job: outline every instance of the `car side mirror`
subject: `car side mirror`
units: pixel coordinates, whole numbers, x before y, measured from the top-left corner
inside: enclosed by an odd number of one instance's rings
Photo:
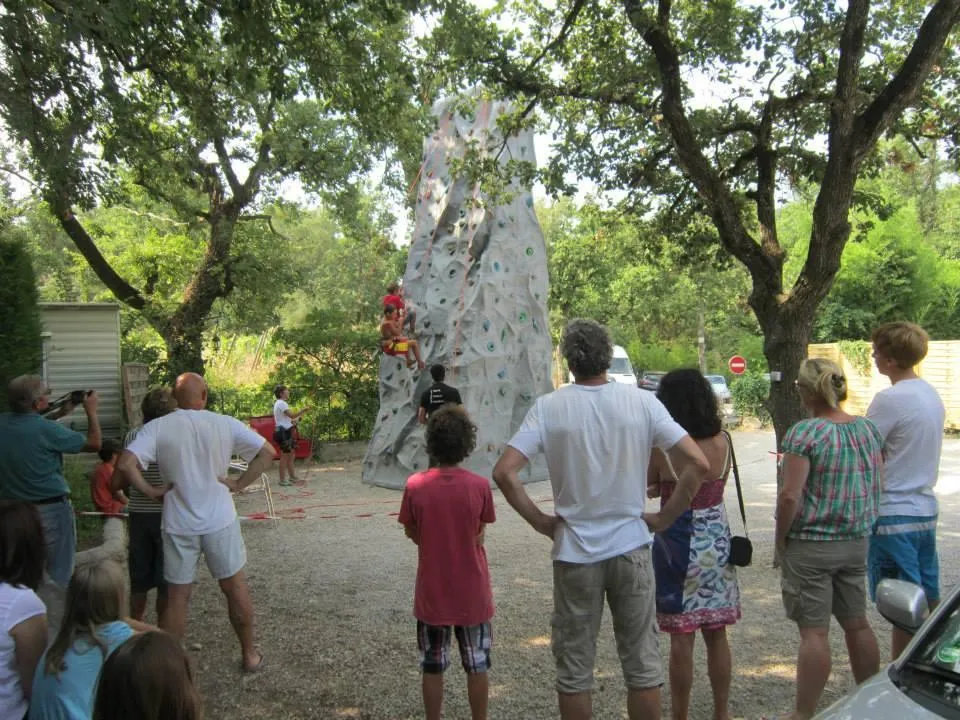
[[[911,634],[915,633],[927,618],[929,611],[926,596],[922,588],[912,583],[906,581],[893,579],[885,579],[879,583],[876,594],[878,611],[887,620],[897,627]]]

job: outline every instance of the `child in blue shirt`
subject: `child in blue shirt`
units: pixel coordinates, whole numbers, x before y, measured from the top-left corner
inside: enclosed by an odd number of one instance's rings
[[[77,568],[68,586],[63,623],[54,642],[41,658],[34,677],[28,719],[33,720],[87,720],[91,717],[98,676],[106,658],[137,630],[149,629],[146,625],[122,617],[127,605],[124,570],[112,560]]]

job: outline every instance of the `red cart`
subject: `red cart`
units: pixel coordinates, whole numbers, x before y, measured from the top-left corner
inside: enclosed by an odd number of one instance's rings
[[[273,438],[275,427],[275,421],[273,415],[249,418],[249,423],[252,429],[268,440],[277,452],[277,460],[279,456],[280,449],[275,442]],[[296,442],[294,454],[296,459],[309,459],[313,453],[311,440],[301,438],[295,425],[292,431]]]

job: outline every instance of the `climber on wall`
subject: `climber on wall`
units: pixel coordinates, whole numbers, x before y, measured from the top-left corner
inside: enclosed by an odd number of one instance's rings
[[[384,310],[384,319],[380,326],[381,340],[381,348],[385,354],[407,358],[407,366],[411,367],[415,364],[421,371],[425,366],[420,354],[420,350],[418,342],[405,336],[402,330],[402,320],[399,316],[398,308],[389,303]],[[409,357],[412,350],[413,358]]]
[[[386,287],[386,294],[382,300],[384,309],[391,304],[396,308],[401,329],[405,326],[409,327],[410,331],[414,333],[415,321],[415,313],[406,301],[403,286],[397,282],[393,282]]]

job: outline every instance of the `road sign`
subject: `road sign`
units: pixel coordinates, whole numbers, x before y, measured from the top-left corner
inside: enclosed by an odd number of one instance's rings
[[[736,355],[729,359],[728,364],[730,372],[736,375],[740,375],[744,373],[746,369],[746,360],[742,356]]]

